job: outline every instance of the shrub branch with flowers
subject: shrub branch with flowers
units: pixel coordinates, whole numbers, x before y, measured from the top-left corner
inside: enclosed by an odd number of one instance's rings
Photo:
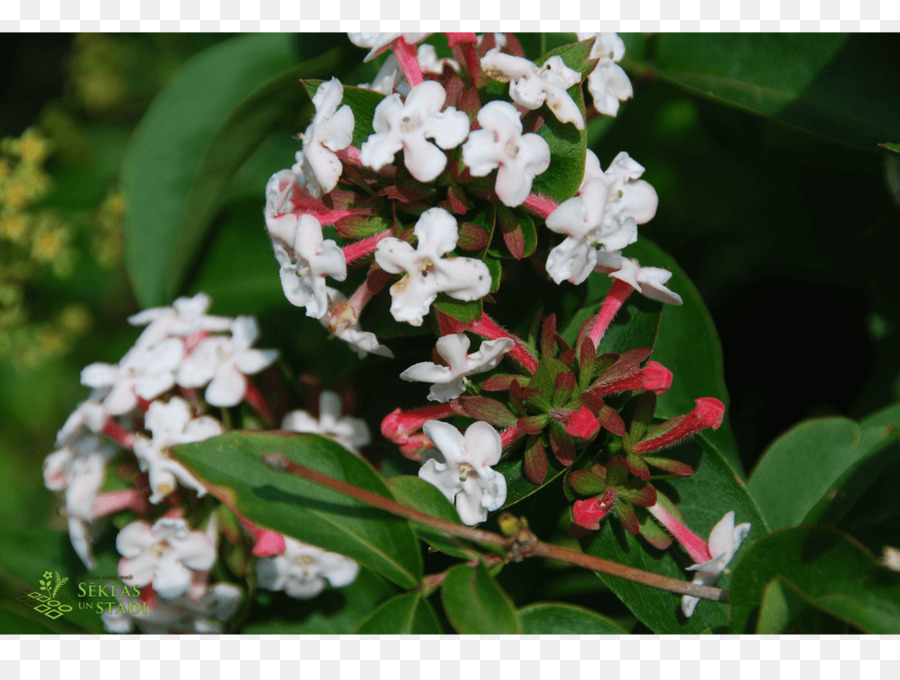
[[[748,607],[761,599],[753,572],[728,601],[735,565],[763,561],[771,522],[745,485],[727,443],[725,395],[716,379],[698,394],[680,356],[656,348],[669,318],[703,307],[689,281],[643,236],[658,210],[652,170],[619,148],[588,149],[587,126],[596,116],[613,116],[635,93],[621,66],[625,43],[615,34],[588,34],[530,60],[514,35],[453,33],[440,37],[421,34],[351,34],[350,39],[382,62],[371,83],[352,87],[333,78],[301,80],[315,108],[290,167],[274,173],[265,189],[264,221],[285,301],[280,313],[316,320],[309,330],[343,344],[371,369],[366,420],[352,416],[353,379],[327,390],[293,375],[318,366],[288,366],[273,349],[256,349],[261,327],[252,316],[213,316],[205,293],[137,313],[130,322],[145,329],[117,364],[95,363],[84,369],[81,382],[93,390],[60,430],[56,451],[45,460],[46,487],[62,493],[72,546],[89,569],[109,516],[115,524],[119,574],[140,587],[146,613],[104,615],[104,626],[112,632],[303,631],[422,633],[623,632],[605,611],[558,602],[537,602],[516,581],[567,580],[592,571],[649,630],[670,633],[744,629]],[[330,619],[315,607],[334,590],[344,594]],[[289,597],[311,612],[293,623],[284,619]],[[887,570],[857,557],[859,570]],[[319,359],[340,375],[339,357]],[[834,550],[849,556],[856,546],[841,543]],[[894,443],[887,432],[875,448]],[[307,386],[305,410],[296,397]],[[883,592],[900,592],[895,578]]]

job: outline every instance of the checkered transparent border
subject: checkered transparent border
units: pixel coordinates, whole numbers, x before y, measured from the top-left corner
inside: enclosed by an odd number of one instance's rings
[[[763,636],[759,637],[641,636],[602,637],[548,636],[511,637],[325,636],[84,636],[78,637],[0,636],[0,679],[15,680],[29,678],[124,678],[131,679],[228,678],[273,680],[277,678],[391,680],[410,678],[528,680],[638,678],[642,680],[776,680],[780,678],[817,678],[821,680],[895,680],[900,677],[900,636]]]
[[[652,32],[661,31],[900,31],[900,2],[896,0],[521,0],[430,0],[424,3],[407,0],[199,0],[1,0],[0,5],[0,31],[221,31],[225,32],[284,31],[404,31],[425,30],[464,31],[539,31],[608,30]]]
[[[29,678],[154,678],[207,677],[252,679],[282,677],[372,679],[376,678],[507,679],[601,678],[771,680],[811,676],[823,680],[895,680],[900,678],[900,636],[626,637],[542,636],[538,637],[294,636],[0,636],[0,679]],[[183,31],[239,32],[290,31],[574,31],[779,31],[900,32],[900,0],[537,0],[436,0],[426,3],[395,0],[227,0],[0,0],[0,32]]]

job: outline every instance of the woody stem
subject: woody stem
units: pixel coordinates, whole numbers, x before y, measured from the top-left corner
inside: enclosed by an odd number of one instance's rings
[[[485,544],[493,545],[510,550],[521,540],[519,536],[508,537],[459,524],[435,517],[400,504],[392,500],[326,475],[289,460],[284,455],[272,452],[261,455],[263,462],[271,468],[310,480],[388,512],[438,530],[450,535]],[[617,563],[565,549],[535,539],[533,546],[527,553],[571,564],[671,592],[721,602],[728,602],[727,592],[711,586],[702,586],[655,574]]]

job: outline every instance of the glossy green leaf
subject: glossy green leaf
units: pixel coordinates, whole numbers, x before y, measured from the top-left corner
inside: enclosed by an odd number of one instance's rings
[[[789,581],[780,577],[776,577],[766,586],[759,611],[759,615],[755,632],[760,635],[784,633],[793,621],[809,609],[811,604],[801,590]]]
[[[204,442],[176,447],[175,456],[206,484],[210,492],[236,512],[259,525],[326,549],[343,554],[380,573],[404,588],[416,587],[422,577],[422,561],[417,541],[407,521],[371,507],[367,504],[296,476],[273,470],[261,462],[261,454],[278,451],[291,460],[330,476],[389,498],[390,493],[382,480],[369,464],[332,441],[317,435],[294,435],[267,433],[231,432]]]
[[[714,397],[726,404],[726,419],[717,431],[708,430],[703,433],[739,474],[744,472],[728,419],[729,400],[724,378],[722,347],[714,323],[697,289],[671,256],[643,236],[638,242],[628,247],[626,255],[638,258],[642,265],[666,268],[674,273],[666,286],[682,297],[682,306],[662,304],[662,316],[652,358],[673,371],[673,381],[669,390],[658,398],[656,417],[670,419],[689,412],[694,408],[696,398]]]
[[[777,577],[783,578],[819,608],[867,633],[900,633],[900,575],[877,563],[867,550],[844,533],[828,527],[800,527],[776,532],[753,543],[733,570],[730,593],[732,605],[731,632],[745,632],[751,628],[770,582]]]
[[[459,516],[455,508],[437,487],[417,477],[405,476],[390,477],[386,480],[388,487],[398,502],[425,513],[455,523],[460,524]],[[415,523],[411,524],[418,535],[432,547],[447,554],[464,559],[472,559],[472,552],[461,547],[467,543],[453,537],[449,537],[437,530]]]
[[[867,485],[858,483],[855,489],[845,489],[845,484],[854,472],[896,442],[898,438],[894,430],[886,425],[874,425],[863,428],[853,421],[845,418],[827,418],[804,422],[780,437],[766,451],[750,478],[748,488],[764,514],[771,528],[777,529],[820,521],[826,513],[831,521],[838,520],[856,499]],[[869,482],[878,470],[872,467]]]
[[[396,635],[413,634],[424,635],[441,634],[439,623],[433,610],[422,592],[397,595],[380,606],[365,619],[356,630],[355,634]]]
[[[442,583],[441,597],[445,612],[455,630],[461,634],[521,634],[521,628],[514,608],[508,596],[499,586],[483,565],[476,566],[460,565],[449,569]]]
[[[586,609],[572,605],[555,603],[537,603],[518,610],[518,615],[523,635],[618,635],[627,634],[627,631],[611,620]]]
[[[897,139],[900,131],[897,113],[900,108],[900,84],[893,67],[900,61],[900,44],[893,36],[810,33],[696,35],[667,33],[650,40],[647,62],[638,65],[648,65],[668,80],[704,96],[768,116],[792,126],[844,143],[875,150],[878,144]]]
[[[297,66],[296,38],[286,33],[239,36],[208,49],[188,62],[156,98],[137,129],[123,164],[122,183],[127,202],[125,222],[125,261],[140,305],[145,306],[167,304],[177,295],[204,239],[225,191],[238,168],[273,130],[297,126],[297,115],[308,100],[297,79],[332,67],[339,55],[335,52]]]
[[[736,523],[750,522],[752,526],[746,545],[767,532],[766,522],[744,485],[721,455],[706,442],[699,438],[666,452],[668,456],[691,465],[696,471],[693,477],[654,481],[655,486],[674,502],[683,514],[687,525],[700,537],[707,539],[712,528],[728,511],[734,510]],[[688,634],[723,631],[729,621],[729,611],[727,605],[706,601],[698,602],[692,618],[685,618],[680,607],[680,596],[609,576],[598,574],[607,586],[625,603],[635,616],[657,634]],[[606,519],[600,529],[582,541],[583,549],[589,554],[622,563],[648,571],[688,581],[692,580],[692,574],[684,570],[693,563],[684,550],[676,542],[664,552],[653,548],[644,540],[627,533],[617,521]],[[729,577],[728,573],[718,582],[717,587],[729,588]],[[736,564],[742,559],[745,547],[741,547],[732,563]]]
[[[545,194],[560,202],[573,196],[577,191],[583,178],[586,154],[586,130],[577,130],[573,123],[562,123],[545,107],[539,111],[544,117],[544,122],[537,133],[549,144],[551,155],[551,163],[547,170],[536,177],[531,192]],[[567,91],[584,114],[584,102],[580,85],[575,85]]]
[[[250,610],[250,617],[240,632],[246,634],[300,634],[311,635],[334,634],[351,634],[365,617],[396,592],[391,584],[384,578],[362,566],[356,579],[350,585],[339,588],[328,588],[311,600],[299,600],[288,596],[282,592],[257,591],[256,600]]]

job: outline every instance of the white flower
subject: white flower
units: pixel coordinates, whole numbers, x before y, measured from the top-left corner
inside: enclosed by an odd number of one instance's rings
[[[302,433],[313,433],[322,435],[335,441],[351,452],[359,454],[359,449],[370,442],[370,433],[364,420],[350,417],[341,417],[342,403],[338,394],[327,390],[321,393],[319,399],[319,415],[317,419],[304,410],[295,410],[286,414],[281,425],[282,429]]]
[[[328,306],[325,277],[329,276],[341,282],[347,277],[346,261],[342,249],[332,240],[324,240],[321,225],[315,217],[309,214],[297,215],[289,214],[279,217],[280,235],[291,239],[286,249],[278,240],[273,242],[276,258],[280,266],[280,276],[284,293],[288,300],[297,307],[305,307],[307,316],[318,319],[326,314]]]
[[[196,601],[185,595],[170,599],[157,598],[149,602],[142,602],[133,597],[117,597],[123,613],[117,606],[113,612],[105,611],[101,615],[106,631],[119,634],[131,632],[136,625],[140,632],[146,634],[169,634],[182,633],[217,634],[222,632],[224,623],[234,616],[240,604],[242,592],[238,587],[228,583],[215,583]]]
[[[370,353],[386,357],[393,358],[393,354],[389,348],[379,343],[377,338],[373,333],[361,330],[357,317],[353,309],[346,301],[346,296],[336,289],[328,288],[327,292],[329,303],[328,313],[320,319],[321,323],[337,337],[347,343],[359,358],[364,358]]]
[[[453,149],[464,141],[469,131],[469,120],[466,114],[451,107],[441,112],[446,96],[443,86],[434,81],[424,81],[411,89],[404,103],[398,93],[386,97],[376,107],[373,120],[374,132],[360,148],[360,160],[362,164],[377,170],[393,162],[396,152],[404,150],[404,162],[411,175],[420,182],[431,182],[445,169],[447,158],[442,149]]]
[[[131,576],[129,583],[140,587],[152,584],[154,590],[163,598],[175,598],[187,592],[195,573],[210,570],[216,560],[216,548],[212,540],[200,531],[191,532],[185,520],[176,518],[160,518],[153,526],[143,521],[132,522],[120,531],[116,540],[117,551],[123,556],[118,565],[120,577]]]
[[[402,70],[399,63],[393,54],[389,54],[382,65],[371,83],[362,83],[357,87],[371,89],[386,95],[391,95],[396,91],[402,94],[407,94],[409,90]]]
[[[434,46],[427,44],[423,44],[418,47],[417,52],[417,59],[423,73],[429,73],[439,75],[443,74],[445,67],[449,66],[453,70],[458,73],[460,72],[460,65],[455,59],[449,58],[438,58]]]
[[[186,336],[200,332],[222,331],[228,328],[231,319],[224,317],[206,315],[212,300],[206,293],[200,293],[192,297],[178,297],[170,307],[157,307],[144,310],[128,318],[130,324],[136,326],[147,326],[139,338],[136,344],[152,345],[169,336]]]
[[[636,259],[623,257],[619,252],[611,252],[597,251],[597,269],[625,282],[647,297],[663,303],[678,305],[682,305],[682,298],[676,293],[669,290],[665,285],[672,276],[672,272],[664,269],[653,267],[641,267]]]
[[[338,108],[343,96],[343,87],[336,77],[320,84],[312,100],[316,111],[311,123],[301,137],[304,143],[302,156],[298,159],[307,183],[307,189],[310,195],[317,198],[334,189],[341,174],[342,165],[335,152],[348,147],[351,143],[355,121],[353,113],[348,104]]]
[[[232,337],[214,336],[202,340],[184,360],[179,368],[177,380],[182,387],[201,387],[208,384],[204,397],[210,405],[224,407],[236,406],[243,399],[247,386],[246,375],[258,373],[273,363],[278,355],[277,350],[259,350],[250,348],[259,335],[258,325],[254,317],[240,316],[231,322]]]
[[[483,129],[472,131],[462,149],[463,160],[473,176],[482,177],[490,173],[494,168],[498,168],[495,190],[502,202],[510,208],[522,204],[530,193],[534,177],[546,171],[550,163],[550,149],[548,143],[540,136],[532,133],[522,134],[522,123],[518,112],[513,105],[502,101],[491,101],[483,107],[476,116]]]
[[[637,225],[649,221],[655,214],[658,202],[657,194],[650,184],[640,178],[645,169],[623,152],[618,154],[604,173],[594,152],[587,151],[584,177],[577,196],[562,202],[545,222],[549,229],[569,237],[550,252],[547,262],[547,270],[557,284],[566,279],[575,284],[581,284],[597,264],[599,255],[593,244],[599,244],[607,251],[618,251],[637,240]]]
[[[572,122],[578,130],[584,130],[584,118],[580,108],[568,93],[568,89],[581,82],[581,73],[568,67],[559,55],[552,56],[540,67],[526,59],[501,52],[499,47],[494,47],[482,58],[481,65],[487,75],[492,79],[510,83],[509,95],[514,102],[530,110],[540,108],[545,102],[560,122],[566,123]]]
[[[697,572],[692,582],[698,585],[714,585],[726,568],[733,556],[749,533],[752,524],[744,523],[734,526],[734,511],[729,511],[713,528],[710,534],[708,545],[710,554],[714,558],[706,563],[692,565],[688,570]],[[699,601],[697,597],[686,596],[682,597],[682,609],[685,616],[690,617]]]
[[[428,400],[446,402],[461,395],[465,390],[465,376],[493,369],[507,352],[514,347],[514,340],[507,338],[483,341],[478,351],[468,355],[467,351],[470,345],[470,339],[464,334],[449,334],[438,339],[436,345],[437,353],[447,361],[447,367],[428,362],[417,363],[403,371],[400,375],[403,380],[434,383],[429,391]]]
[[[69,416],[57,434],[56,441],[56,447],[62,447],[72,444],[81,438],[85,427],[93,432],[99,432],[103,427],[108,417],[107,410],[103,407],[102,400],[108,393],[108,389],[95,389],[89,398],[81,403]]]
[[[326,551],[314,546],[301,542],[285,536],[285,551],[280,555],[262,558],[257,561],[256,569],[258,585],[269,590],[286,592],[289,596],[300,599],[311,599],[324,590],[327,581],[333,587],[342,587],[350,584],[355,580],[359,570],[358,564],[352,560],[336,553]]]
[[[441,258],[456,247],[458,239],[458,228],[455,218],[442,208],[431,208],[422,214],[414,229],[418,244],[415,250],[410,244],[393,237],[388,237],[378,243],[375,254],[376,261],[381,268],[390,273],[406,272],[405,276],[390,287],[392,297],[391,312],[396,321],[404,321],[414,326],[419,326],[439,293],[443,292],[459,300],[470,301],[482,298],[490,291],[491,277],[487,266],[482,261],[467,257]]]
[[[424,423],[423,432],[438,450],[423,454],[424,463],[417,475],[438,488],[451,503],[455,503],[461,521],[470,526],[486,520],[488,512],[499,509],[505,503],[507,490],[504,476],[490,467],[499,463],[502,447],[500,436],[487,422],[478,421],[469,426],[464,435],[450,424],[435,420]]]
[[[81,374],[81,384],[97,389],[108,389],[109,391],[103,401],[103,408],[111,415],[120,415],[132,410],[137,404],[137,397],[150,401],[175,386],[175,372],[179,368],[184,352],[184,341],[178,338],[167,338],[150,345],[138,345],[129,350],[117,366],[97,362],[84,368]]]
[[[45,486],[52,491],[65,491],[65,511],[72,545],[78,555],[89,569],[95,565],[92,550],[91,522],[95,519],[93,505],[105,477],[106,465],[117,453],[117,449],[104,443],[95,435],[80,435],[68,438],[68,444],[48,455],[44,460],[43,471]]]
[[[208,416],[193,418],[188,403],[180,398],[174,397],[166,403],[155,401],[150,405],[145,417],[145,427],[152,432],[152,439],[138,436],[134,444],[134,451],[141,470],[148,473],[151,491],[150,502],[157,503],[175,490],[176,484],[193,489],[199,497],[205,495],[206,489],[200,481],[178,462],[170,457],[166,450],[170,446],[199,442],[222,434],[224,430],[218,421]]]
[[[633,89],[627,74],[616,62],[620,62],[625,52],[624,42],[616,33],[577,33],[578,39],[585,40],[597,36],[588,57],[598,59],[597,65],[588,78],[588,88],[592,95],[597,112],[614,117],[618,110],[620,101],[625,101],[633,97]]]
[[[428,37],[431,33],[390,33],[368,32],[349,32],[348,36],[351,42],[358,47],[366,47],[371,48],[369,52],[364,59],[364,63],[369,61],[388,48],[395,39],[399,37],[403,37],[404,41],[410,45],[418,43]]]
[[[295,208],[299,209],[293,201],[295,190],[306,192],[306,180],[303,174],[303,151],[297,151],[295,155],[296,163],[289,169],[280,170],[272,175],[267,182],[265,193],[266,201],[265,211],[266,227],[271,238],[275,241],[279,241],[287,247],[291,247],[293,236],[293,223],[282,219],[285,213],[296,212]]]

